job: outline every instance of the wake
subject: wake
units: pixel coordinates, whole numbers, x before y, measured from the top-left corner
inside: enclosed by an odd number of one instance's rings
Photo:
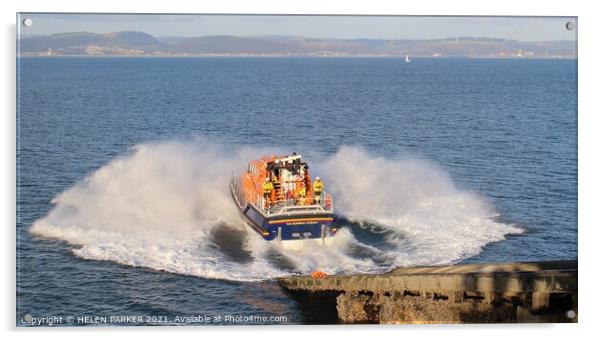
[[[243,170],[248,161],[275,151],[258,148],[244,148],[228,153],[221,146],[201,140],[149,143],[136,146],[128,154],[118,157],[53,199],[54,206],[48,215],[33,224],[29,231],[36,235],[64,240],[76,246],[72,251],[78,257],[144,267],[186,275],[240,281],[263,280],[320,270],[330,273],[376,273],[400,266],[452,263],[478,254],[486,244],[504,239],[505,234],[522,232],[518,227],[493,221],[497,213],[482,197],[456,187],[445,172],[432,163],[411,159],[390,160],[374,156],[358,147],[341,147],[336,154],[323,158],[314,173],[324,177],[329,190],[333,193],[337,214],[345,217],[339,224],[346,227],[337,233],[332,246],[326,247],[311,243],[296,251],[283,249],[279,245],[267,242],[245,225],[230,197],[227,186],[230,176]]]

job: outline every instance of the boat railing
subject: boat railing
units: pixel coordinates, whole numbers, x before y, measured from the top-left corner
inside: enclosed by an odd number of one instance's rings
[[[295,214],[318,213],[322,212],[333,213],[333,201],[331,195],[328,193],[322,193],[318,199],[312,198],[296,198],[272,201],[270,203],[270,207],[264,208],[264,212],[269,215],[282,214]]]
[[[247,205],[248,202],[246,193],[242,191],[240,185],[239,185],[235,175],[233,174],[232,173],[230,184],[233,194],[238,202],[239,205],[243,207]],[[248,190],[244,190],[247,191],[248,193]]]

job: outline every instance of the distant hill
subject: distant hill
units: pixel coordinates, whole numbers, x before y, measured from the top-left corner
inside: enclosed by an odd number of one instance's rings
[[[125,31],[113,33],[101,34],[85,32],[75,32],[55,34],[46,36],[25,36],[20,39],[20,55],[201,55],[273,55],[284,56],[291,55],[324,56],[399,56],[403,55],[437,57],[556,57],[570,58],[574,56],[575,44],[570,41],[525,42],[485,37],[459,37],[440,39],[420,40],[351,39],[317,38],[271,35],[245,37],[226,35],[205,36],[188,38],[184,37],[166,37],[158,39],[146,33],[133,31]]]
[[[20,53],[27,54],[45,52],[52,48],[54,54],[82,55],[95,54],[106,54],[102,51],[109,52],[114,52],[109,54],[115,54],[126,53],[133,50],[138,50],[144,53],[148,51],[165,49],[168,45],[161,42],[151,35],[142,32],[130,31],[124,31],[105,34],[100,34],[85,32],[78,32],[62,33],[45,36],[26,37],[20,40]]]

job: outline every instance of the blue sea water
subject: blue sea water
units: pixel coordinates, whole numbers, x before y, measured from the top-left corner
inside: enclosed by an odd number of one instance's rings
[[[340,272],[381,270],[394,265],[577,259],[577,60],[414,59],[409,65],[395,58],[18,58],[17,225],[17,324],[26,313],[35,316],[137,315],[152,316],[203,315],[286,316],[286,323],[326,322],[281,290],[274,278],[284,273],[304,273],[320,260],[305,254],[288,256],[287,264],[262,261],[247,247],[245,227],[229,229],[219,223],[192,227],[193,240],[176,239],[148,246],[133,230],[146,225],[131,226],[149,216],[131,218],[126,214],[157,214],[156,220],[186,221],[178,207],[162,207],[186,190],[170,190],[171,182],[159,183],[165,166],[167,177],[181,168],[201,173],[205,165],[215,167],[210,174],[229,171],[227,155],[245,149],[298,151],[316,159],[316,168],[333,177],[332,168],[355,161],[375,165],[353,171],[374,188],[368,194],[390,188],[395,194],[369,196],[388,208],[371,212],[364,202],[338,197],[348,237],[356,247],[340,247]],[[398,249],[391,253],[357,255],[357,244]],[[473,223],[482,219],[463,210],[495,211],[483,229]],[[118,217],[103,215],[115,205],[125,208]],[[163,200],[144,200],[143,194],[158,191]],[[220,214],[219,207],[208,213],[201,210],[199,220]],[[203,250],[179,252],[181,246],[191,243]],[[150,178],[139,193],[140,183],[127,187],[144,176]],[[63,216],[68,209],[77,209],[77,218]],[[143,324],[160,324],[162,320],[144,319]],[[65,208],[53,216],[49,215],[56,205]],[[49,222],[33,231],[36,220]],[[392,253],[405,259],[389,259]]]

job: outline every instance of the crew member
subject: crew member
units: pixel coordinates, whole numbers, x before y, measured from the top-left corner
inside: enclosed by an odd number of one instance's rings
[[[263,191],[266,204],[266,207],[270,205],[269,204],[271,197],[271,193],[274,188],[273,184],[272,183],[269,178],[270,177],[266,177],[266,179],[263,185]]]
[[[320,204],[321,200],[321,194],[323,190],[324,185],[320,178],[321,177],[316,177],[313,186],[314,195],[316,203],[316,204]]]
[[[301,205],[305,205],[306,203],[306,191],[305,186],[302,186],[299,191],[298,196],[298,204]]]
[[[280,176],[281,174],[281,164],[279,159],[275,159],[273,167],[273,173],[276,181]]]

